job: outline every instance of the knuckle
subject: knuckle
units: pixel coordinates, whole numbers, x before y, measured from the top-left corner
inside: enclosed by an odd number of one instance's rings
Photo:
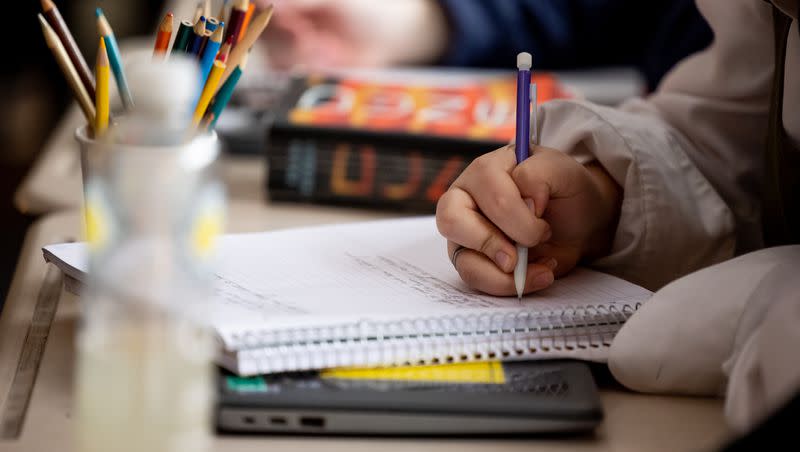
[[[454,208],[446,207],[441,208],[437,208],[436,219],[437,228],[442,235],[449,238],[457,228],[459,220],[459,215],[456,213]]]

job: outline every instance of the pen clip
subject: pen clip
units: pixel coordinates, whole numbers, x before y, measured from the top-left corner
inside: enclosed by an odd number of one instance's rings
[[[530,95],[532,109],[531,118],[531,141],[533,145],[539,145],[538,129],[537,112],[537,83],[531,83],[530,89],[531,97]]]

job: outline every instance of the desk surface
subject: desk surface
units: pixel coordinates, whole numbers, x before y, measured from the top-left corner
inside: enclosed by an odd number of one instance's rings
[[[696,451],[713,450],[728,434],[723,421],[721,400],[714,399],[669,397],[634,394],[617,389],[602,389],[601,396],[606,418],[593,437],[569,439],[395,439],[269,436],[216,438],[215,451],[307,450],[314,448],[351,452],[380,450],[451,451],[493,450],[558,451]],[[68,451],[72,427],[72,368],[74,353],[73,335],[77,316],[78,299],[62,291],[55,319],[52,325],[20,438],[15,440],[0,441],[0,451]],[[48,269],[42,258],[41,247],[47,244],[79,238],[80,217],[76,211],[46,216],[34,225],[27,236],[0,322],[0,411],[7,406],[9,388],[18,363],[21,347],[30,324],[33,310]],[[230,209],[230,232],[264,231],[301,225],[356,221],[383,217],[389,214],[364,211],[291,205],[277,205],[260,202],[234,202]]]

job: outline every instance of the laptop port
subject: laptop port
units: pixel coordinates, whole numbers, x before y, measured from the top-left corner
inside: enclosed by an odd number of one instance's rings
[[[300,425],[304,427],[317,428],[324,428],[325,424],[325,419],[322,417],[302,416],[304,417],[300,417]]]
[[[270,417],[268,422],[272,425],[280,426],[284,426],[288,423],[286,418],[282,417]]]

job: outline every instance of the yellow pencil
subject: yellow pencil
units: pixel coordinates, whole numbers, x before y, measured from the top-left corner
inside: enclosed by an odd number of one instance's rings
[[[95,106],[70,59],[68,54],[55,32],[40,13],[38,16],[46,43],[52,52],[70,86],[74,96],[78,102],[87,120],[88,124],[93,125],[95,122]]]
[[[215,61],[205,84],[193,115],[193,125],[198,126],[213,96],[216,91],[223,73],[226,68],[226,64],[218,61]]]
[[[108,129],[110,109],[109,93],[110,85],[110,68],[104,39],[100,37],[95,70],[96,86],[96,98],[95,102],[96,110],[96,119],[94,129],[95,137],[99,137]]]
[[[227,61],[227,69],[223,75],[221,83],[224,83],[241,61],[244,55],[248,53],[269,23],[273,12],[273,6],[269,5],[266,9],[253,18],[249,25],[248,29],[238,44],[235,44]]]

